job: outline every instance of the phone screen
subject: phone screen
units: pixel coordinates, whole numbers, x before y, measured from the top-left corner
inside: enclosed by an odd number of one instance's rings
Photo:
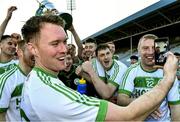
[[[164,66],[164,65],[166,61],[166,56],[167,58],[166,54],[169,50],[169,38],[167,37],[162,37],[164,38],[159,38],[155,40],[155,65],[157,65]]]

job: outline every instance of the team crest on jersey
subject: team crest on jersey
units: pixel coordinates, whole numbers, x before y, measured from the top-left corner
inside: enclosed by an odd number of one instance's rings
[[[74,84],[78,85],[80,79],[79,78],[75,78],[74,80]]]

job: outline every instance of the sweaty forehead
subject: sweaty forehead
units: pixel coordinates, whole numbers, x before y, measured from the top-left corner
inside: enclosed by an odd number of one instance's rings
[[[6,44],[11,43],[16,45],[17,43],[17,41],[11,38],[9,38],[5,39],[3,42],[2,40],[2,44]]]
[[[60,26],[54,24],[50,24],[49,23],[45,24],[43,28],[41,28],[40,34],[41,38],[46,38],[44,39],[48,38],[52,38],[54,39],[58,38],[62,40],[66,40],[67,38],[67,36],[63,28]]]
[[[112,43],[107,43],[108,46],[114,47],[115,45]]]
[[[154,40],[152,39],[143,39],[141,42],[141,47],[146,46],[153,46],[154,44]]]
[[[104,53],[110,52],[109,48],[105,48],[107,49],[100,49],[98,52],[99,56],[101,54],[106,54]]]
[[[11,41],[11,37],[7,37],[7,38],[1,40],[1,42]]]
[[[95,44],[90,42],[86,43],[85,42],[85,46],[95,46]]]

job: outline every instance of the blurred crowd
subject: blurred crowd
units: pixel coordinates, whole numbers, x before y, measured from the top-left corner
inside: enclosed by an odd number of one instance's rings
[[[36,81],[39,77],[46,85],[45,87],[49,86],[63,94],[61,100],[72,99],[78,95],[77,87],[79,84],[79,80],[83,78],[86,82],[86,93],[77,98],[76,102],[83,105],[91,106],[93,100],[95,105],[97,99],[105,100],[117,105],[117,106],[108,105],[107,111],[118,106],[129,106],[137,100],[147,92],[155,88],[158,87],[160,82],[168,79],[168,82],[173,81],[168,87],[160,89],[168,89],[166,94],[159,92],[159,99],[151,98],[151,93],[149,94],[149,98],[142,100],[141,104],[134,110],[132,110],[133,106],[130,111],[135,111],[135,113],[141,110],[142,103],[152,108],[146,110],[146,106],[143,107],[147,113],[140,113],[132,120],[159,121],[167,121],[180,120],[180,67],[180,52],[172,52],[171,55],[178,60],[167,60],[166,68],[155,66],[155,51],[154,40],[158,38],[155,34],[147,34],[139,39],[138,50],[138,55],[133,55],[130,57],[131,65],[127,66],[120,61],[119,55],[116,54],[116,48],[114,42],[111,40],[108,42],[101,44],[97,43],[96,39],[92,38],[88,38],[82,43],[72,23],[70,27],[64,30],[64,40],[59,40],[63,37],[59,36],[60,39],[55,40],[56,35],[60,30],[53,30],[54,26],[60,24],[55,17],[51,21],[46,18],[39,18],[42,16],[36,16],[25,23],[20,34],[15,32],[9,35],[4,35],[5,29],[13,14],[17,10],[16,6],[11,6],[7,11],[7,15],[0,27],[0,91],[0,120],[13,121],[21,121],[22,115],[26,121],[44,120],[41,119],[47,115],[45,113],[42,118],[43,110],[44,109],[34,109],[42,105],[48,106],[50,100],[52,95],[48,95],[53,91],[44,91],[44,95],[39,93],[38,89],[46,89],[35,83],[35,87],[30,87],[32,82],[23,83],[26,81]],[[90,113],[80,117],[88,117],[92,116],[97,119],[100,116],[99,120],[103,121],[101,116],[106,116],[104,115],[93,115],[98,111],[93,108],[84,108],[79,105],[73,112],[80,110],[80,112],[85,113],[91,109]],[[71,32],[76,44],[66,44],[67,36],[67,31]],[[56,77],[65,88],[52,83],[51,82],[51,77]],[[31,119],[31,112],[37,112],[41,113],[35,119]],[[52,99],[58,98],[57,99],[56,103],[60,102],[57,93],[51,93],[56,95]],[[53,12],[49,11],[44,16],[52,16]],[[109,114],[111,114],[111,121],[115,112],[113,113],[106,113],[107,120]],[[70,117],[71,122],[74,118],[67,113],[63,113]],[[32,104],[38,102],[40,97],[42,104]],[[55,24],[48,30],[49,25],[47,23]],[[45,43],[47,39],[51,39],[54,41]],[[174,67],[177,62],[179,63],[179,67]],[[58,47],[62,42],[65,46]],[[66,120],[63,115],[60,120]],[[44,43],[39,43],[44,39]],[[72,94],[66,93],[64,92],[72,92]],[[74,108],[71,102],[72,106],[68,109]],[[34,75],[36,70],[37,76]],[[32,88],[35,92],[31,92]],[[53,118],[53,114],[49,118]],[[62,51],[55,53],[58,50]],[[61,62],[58,65],[57,61]],[[23,92],[23,99],[22,96],[22,90]],[[100,101],[97,106],[102,102]],[[69,96],[66,98],[63,96]],[[151,99],[150,101],[144,101]],[[35,23],[40,23],[39,25]],[[47,97],[47,102],[45,97]],[[159,101],[159,103],[154,103]]]

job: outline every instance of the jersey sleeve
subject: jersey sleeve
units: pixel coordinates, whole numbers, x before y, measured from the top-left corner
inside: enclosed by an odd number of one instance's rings
[[[108,80],[107,78],[108,82],[109,83],[110,83],[117,87],[121,84],[122,80],[122,78],[127,69],[127,66],[122,64],[119,65],[118,63],[114,63],[114,68],[112,72],[114,73],[110,74],[110,76]]]
[[[128,94],[126,95],[130,96],[134,89],[134,84],[135,74],[135,70],[134,70],[130,68],[128,68],[128,69],[123,76],[122,81],[119,88],[118,93],[121,94]]]
[[[8,78],[9,74],[8,76],[8,73],[3,73],[0,77],[0,112],[6,112],[7,108],[8,109],[11,98],[11,94],[13,91],[14,83],[13,85],[14,81],[13,82],[12,78]]]
[[[168,102],[171,106],[172,105],[180,104],[180,97],[179,88],[179,84],[177,78],[176,79],[173,85],[173,86],[170,90],[167,96]]]
[[[93,67],[93,68],[100,78],[103,78],[101,79],[105,78],[105,73],[103,68],[99,61],[95,58],[93,58],[91,62]]]
[[[84,95],[82,95],[75,91],[65,86],[59,85],[60,84],[55,84],[51,83],[53,84],[46,84],[47,86],[42,87],[38,90],[34,91],[33,96],[34,97],[30,96],[31,105],[33,106],[33,111],[37,114],[41,121],[42,120],[46,120],[52,121],[50,120],[70,121],[103,121],[105,118],[107,111],[107,101],[101,100],[94,98],[88,97]],[[92,113],[94,114],[89,114]]]

